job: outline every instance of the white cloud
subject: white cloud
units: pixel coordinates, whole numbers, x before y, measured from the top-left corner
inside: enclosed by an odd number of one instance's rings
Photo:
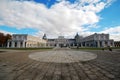
[[[51,8],[47,8],[45,5],[38,3],[36,3],[32,1],[22,1],[6,0],[2,0],[0,3],[0,25],[6,25],[11,27],[15,27],[19,29],[25,28],[29,28],[38,29],[39,31],[39,32],[35,34],[41,34],[45,33],[49,36],[56,36],[60,35],[71,36],[75,35],[76,32],[82,33],[83,35],[85,34],[92,33],[94,32],[87,32],[88,28],[86,27],[83,26],[85,25],[93,25],[100,21],[100,17],[96,14],[106,7],[107,5],[112,2],[110,0],[106,0],[106,2],[102,2],[101,0],[78,0],[78,3],[72,4],[65,0],[57,0],[60,1],[60,2],[53,5],[52,6]],[[88,3],[88,5],[85,5],[85,3]],[[82,6],[80,5],[81,3],[82,5]]]
[[[114,39],[114,41],[120,41],[120,34],[111,34],[110,37],[110,39]]]
[[[0,30],[1,33],[7,34],[11,34],[12,36],[13,33],[2,30]]]
[[[111,34],[110,37],[112,39],[114,39],[114,41],[120,41],[120,34]]]
[[[116,34],[120,34],[120,26],[115,26],[117,27],[105,28],[104,32],[103,30],[102,32],[107,33],[114,34],[118,33]]]
[[[120,26],[116,26],[116,27],[107,28],[104,30],[100,32],[103,33],[109,33],[110,34],[110,38],[115,40],[116,41],[120,41]]]

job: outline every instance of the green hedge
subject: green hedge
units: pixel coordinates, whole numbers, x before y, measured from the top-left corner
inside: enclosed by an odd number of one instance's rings
[[[70,49],[81,50],[101,50],[104,48],[100,48],[88,47],[79,47],[78,49],[76,48],[72,48]],[[120,47],[110,47],[113,49],[120,49]],[[106,47],[105,46],[104,50],[106,50],[110,48]]]
[[[43,50],[54,49],[52,48],[0,48],[0,49],[4,49],[17,50]]]

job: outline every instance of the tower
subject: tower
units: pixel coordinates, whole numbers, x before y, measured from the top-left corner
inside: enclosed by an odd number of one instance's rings
[[[80,37],[78,33],[75,35],[75,39],[77,43],[78,42]]]
[[[74,38],[75,40],[75,45],[78,46],[80,42],[80,37],[78,33],[77,33]]]
[[[46,34],[45,33],[42,39],[47,40]]]

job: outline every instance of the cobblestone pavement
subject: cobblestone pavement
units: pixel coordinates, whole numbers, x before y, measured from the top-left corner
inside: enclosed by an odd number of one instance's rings
[[[120,80],[120,50],[113,50],[112,52],[108,51],[104,51],[96,50],[85,51],[85,52],[89,52],[97,55],[97,58],[87,61],[77,61],[68,63],[52,62],[43,62],[34,60],[29,58],[29,54],[30,56],[31,54],[40,52],[42,51],[35,51],[0,51],[0,80]],[[71,51],[72,53],[72,50],[68,50],[70,49],[66,50],[65,51]],[[60,52],[65,52],[63,51],[65,50],[60,50]],[[82,51],[77,51],[80,52]],[[82,52],[84,52],[83,50]],[[42,54],[44,53],[40,53]]]
[[[66,50],[61,50],[57,51],[59,50],[55,50],[53,51],[39,52],[33,53],[29,55],[29,58],[42,62],[47,62],[62,63],[69,63],[74,62],[85,61],[89,61],[89,60],[97,58],[97,55],[89,52],[81,51]]]

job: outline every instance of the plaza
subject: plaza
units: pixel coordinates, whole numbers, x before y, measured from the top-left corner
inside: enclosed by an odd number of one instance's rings
[[[20,50],[0,49],[0,80],[120,80],[120,50],[118,49],[114,49],[112,52],[108,50],[103,50],[105,51],[99,50],[79,50],[64,48],[60,49],[41,50]],[[82,56],[85,58],[80,58],[80,56]],[[84,55],[85,54],[89,56],[84,56]],[[81,53],[85,53],[83,54]]]
[[[120,0],[0,0],[0,80],[120,80],[120,9]]]

